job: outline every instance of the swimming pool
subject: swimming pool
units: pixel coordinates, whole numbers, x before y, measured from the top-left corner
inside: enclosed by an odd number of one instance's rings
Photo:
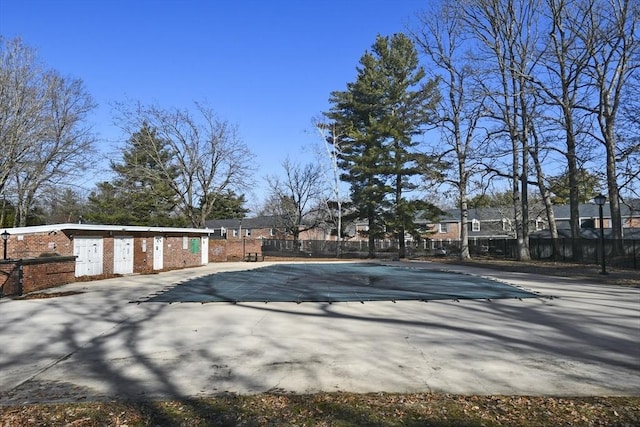
[[[351,263],[311,263],[277,264],[244,271],[223,272],[186,281],[172,286],[144,301],[151,302],[266,302],[324,302],[425,300],[495,299],[510,298],[534,298],[538,295],[499,281],[472,275],[422,268],[363,262]]]

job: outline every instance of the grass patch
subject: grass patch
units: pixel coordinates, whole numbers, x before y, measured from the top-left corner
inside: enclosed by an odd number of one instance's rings
[[[510,396],[463,396],[444,394],[387,394],[320,393],[307,395],[279,394],[242,395],[228,394],[215,397],[176,401],[140,402],[93,402],[15,406],[0,407],[0,426],[42,425],[47,426],[157,426],[406,426],[556,426],[569,425],[592,426],[627,426],[640,425],[640,397],[544,397]]]

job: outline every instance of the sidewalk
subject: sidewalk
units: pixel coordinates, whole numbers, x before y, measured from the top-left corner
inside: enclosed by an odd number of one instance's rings
[[[83,293],[46,299],[1,300],[0,404],[124,398],[145,399],[204,396],[223,392],[256,393],[271,391],[310,393],[319,391],[384,392],[436,392],[462,394],[545,395],[640,395],[640,289],[584,284],[571,279],[426,263],[420,265],[491,277],[555,298],[474,301],[327,303],[209,303],[134,303],[179,282],[217,272],[261,267],[269,263],[225,263],[152,275],[134,276],[65,285],[54,292],[78,291]]]

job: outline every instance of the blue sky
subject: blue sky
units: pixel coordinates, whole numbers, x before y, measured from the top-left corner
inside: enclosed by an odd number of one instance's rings
[[[250,206],[259,203],[264,193],[263,175],[281,173],[281,161],[287,157],[300,162],[314,161],[312,145],[318,141],[310,124],[312,118],[329,108],[328,99],[331,91],[345,89],[347,83],[354,80],[359,59],[373,44],[377,34],[388,35],[402,31],[417,12],[429,3],[424,0],[183,0],[0,0],[0,34],[9,38],[20,36],[27,45],[37,49],[40,59],[63,74],[81,78],[100,107],[91,119],[100,137],[103,152],[108,153],[125,138],[112,123],[111,112],[113,102],[131,100],[171,107],[190,107],[195,100],[208,102],[222,118],[238,125],[243,140],[256,156],[257,170],[255,194],[246,193]]]

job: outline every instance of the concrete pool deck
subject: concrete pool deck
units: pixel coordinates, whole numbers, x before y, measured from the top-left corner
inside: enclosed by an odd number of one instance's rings
[[[224,263],[151,275],[140,275],[66,285],[52,290],[56,292],[79,291],[83,293],[46,299],[0,300],[0,404],[117,399],[157,399],[204,396],[226,392],[234,393],[347,391],[354,392],[433,392],[459,394],[587,396],[592,395],[640,395],[640,289],[584,283],[573,279],[420,262],[420,266],[494,278],[553,298],[441,301],[397,301],[321,303],[133,303],[178,282],[218,272],[261,267],[270,263]]]

